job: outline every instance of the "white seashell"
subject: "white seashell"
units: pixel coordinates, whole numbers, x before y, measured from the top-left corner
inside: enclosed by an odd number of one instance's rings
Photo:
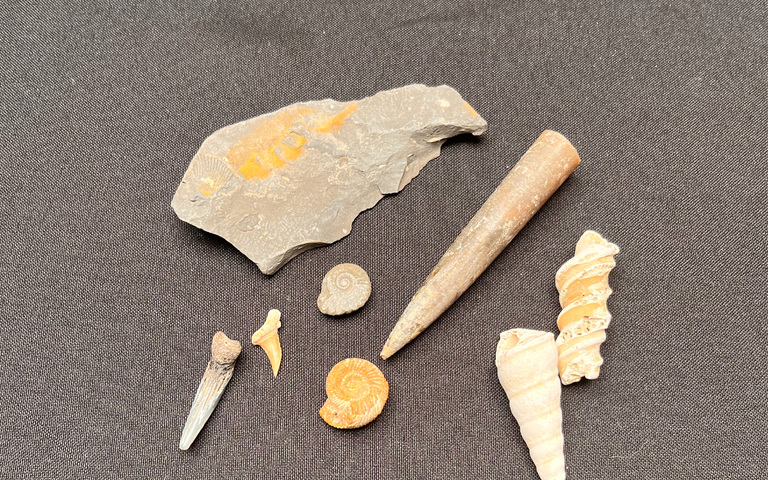
[[[324,277],[320,294],[317,300],[318,307],[322,313],[329,315],[343,315],[357,310],[363,306],[370,296],[371,290],[370,278],[362,268],[355,264],[345,263],[333,267]]]
[[[600,346],[606,339],[605,330],[611,322],[611,316],[607,308],[607,300],[612,291],[608,283],[608,276],[615,264],[614,256],[619,252],[619,247],[603,238],[599,233],[589,230],[582,235],[576,246],[575,256],[564,264],[556,274],[556,286],[560,294],[560,304],[563,309],[558,318],[558,326],[561,331],[556,341],[559,353],[558,366],[562,383],[566,385],[579,381],[584,377],[591,379],[598,378],[603,359],[600,353]]]
[[[560,404],[561,390],[557,366],[558,353],[552,333],[525,329],[513,329],[501,333],[496,353],[496,364],[498,371],[498,377],[509,399],[511,410],[520,427],[522,436],[528,446],[531,457],[542,480],[565,480],[564,443],[562,428],[562,412]]]

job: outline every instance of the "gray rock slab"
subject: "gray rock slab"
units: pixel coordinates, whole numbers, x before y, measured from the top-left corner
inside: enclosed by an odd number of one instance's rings
[[[439,155],[441,146],[447,138],[463,133],[482,134],[488,125],[455,90],[447,86],[430,87],[416,84],[382,92],[358,101],[342,102],[328,99],[297,104],[222,128],[206,139],[192,160],[172,200],[172,206],[181,220],[224,238],[258,265],[263,274],[272,274],[300,252],[337,241],[350,233],[352,224],[359,213],[374,206],[384,195],[398,192],[414,178],[428,161]]]

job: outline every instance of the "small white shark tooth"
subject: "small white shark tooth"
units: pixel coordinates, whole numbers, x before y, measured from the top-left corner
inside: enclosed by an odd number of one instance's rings
[[[260,346],[266,353],[272,367],[274,377],[276,377],[281,363],[282,353],[280,342],[278,334],[278,330],[281,326],[281,311],[273,309],[268,312],[266,321],[252,336],[252,344]]]

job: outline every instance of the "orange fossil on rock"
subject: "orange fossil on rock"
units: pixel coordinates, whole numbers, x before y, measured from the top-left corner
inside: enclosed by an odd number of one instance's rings
[[[246,134],[231,147],[227,155],[229,162],[246,180],[255,181],[266,179],[273,170],[282,168],[289,163],[297,160],[303,153],[303,147],[307,141],[306,137],[293,130],[306,131],[319,134],[335,132],[344,124],[348,116],[356,112],[358,103],[352,101],[340,112],[329,116],[318,113],[315,109],[305,106],[292,106],[281,110],[255,123],[250,133]]]
[[[336,364],[330,371],[326,380],[326,391],[328,398],[319,412],[324,421],[335,428],[346,429],[361,427],[373,421],[381,412],[388,397],[389,385],[381,371],[373,364],[367,360],[356,358],[348,358]]]

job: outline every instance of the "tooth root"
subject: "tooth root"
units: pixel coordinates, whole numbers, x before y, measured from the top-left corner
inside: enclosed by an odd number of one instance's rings
[[[267,319],[262,327],[253,334],[252,339],[252,343],[261,347],[265,352],[269,360],[272,367],[274,377],[276,377],[281,363],[282,353],[280,342],[277,330],[282,326],[280,321],[281,313],[279,310],[273,309],[268,314]]]
[[[235,361],[241,350],[240,342],[228,339],[222,332],[217,332],[212,343],[212,357],[208,364],[195,396],[180,439],[179,448],[186,451],[194,441],[213,412],[233,374]]]

